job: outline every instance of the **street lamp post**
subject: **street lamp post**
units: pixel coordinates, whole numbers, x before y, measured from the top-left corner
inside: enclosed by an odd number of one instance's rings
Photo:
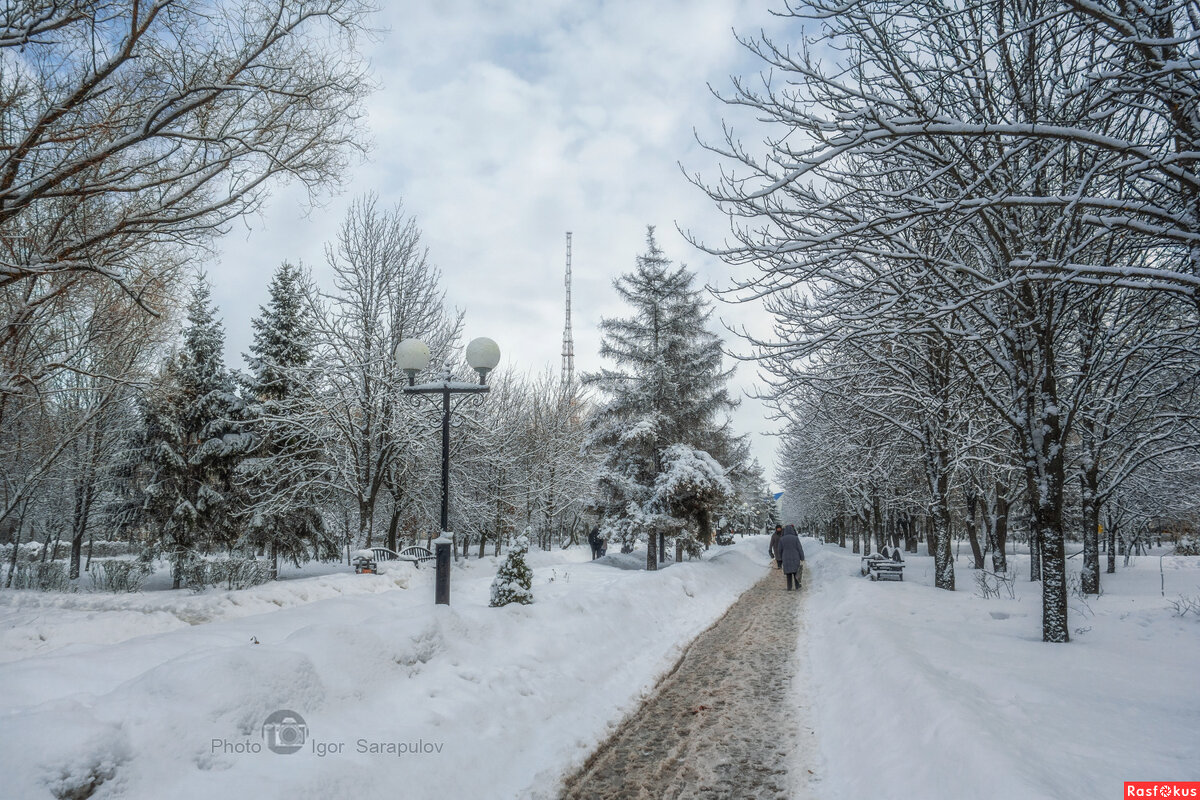
[[[440,381],[422,384],[415,384],[416,375],[428,367],[430,356],[429,348],[424,342],[414,339],[403,340],[396,346],[395,357],[397,365],[408,376],[408,385],[402,389],[408,395],[441,395],[441,429],[442,437],[441,480],[442,488],[440,522],[440,536],[435,540],[436,570],[435,603],[449,605],[449,585],[452,537],[448,531],[449,501],[449,439],[451,413],[466,397],[482,395],[491,389],[486,383],[486,376],[499,362],[500,352],[496,343],[489,338],[481,337],[470,341],[465,352],[467,362],[480,375],[478,384],[453,381],[448,363],[444,368]],[[456,405],[451,404],[451,395],[464,395]]]

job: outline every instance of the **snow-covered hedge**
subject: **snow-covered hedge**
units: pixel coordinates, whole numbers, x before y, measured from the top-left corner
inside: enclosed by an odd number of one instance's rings
[[[15,589],[45,591],[73,591],[74,588],[67,576],[65,564],[58,561],[43,563],[17,562],[11,578],[11,588]]]
[[[93,562],[88,570],[92,580],[92,586],[94,590],[118,593],[139,592],[143,580],[152,571],[148,563],[136,560],[107,559]]]
[[[90,552],[94,558],[107,558],[130,555],[139,552],[139,547],[128,542],[99,540],[92,543]],[[28,562],[41,561],[45,546],[42,542],[30,541],[19,544],[18,561]],[[70,541],[59,540],[56,556],[60,560],[68,558],[70,554]],[[0,545],[0,561],[7,562],[12,559],[13,544]],[[85,541],[82,553],[85,558],[88,553],[88,545]],[[54,554],[55,542],[50,542],[48,546],[51,554]]]
[[[209,560],[197,558],[184,563],[182,583],[193,591],[198,592],[210,587],[223,587],[230,590],[244,589],[263,584],[272,579],[271,563],[267,561],[234,558]]]

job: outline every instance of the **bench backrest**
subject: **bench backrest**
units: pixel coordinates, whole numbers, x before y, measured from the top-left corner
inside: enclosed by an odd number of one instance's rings
[[[425,562],[435,560],[436,556],[427,548],[420,546],[410,546],[401,551],[399,557],[414,558],[420,562]]]

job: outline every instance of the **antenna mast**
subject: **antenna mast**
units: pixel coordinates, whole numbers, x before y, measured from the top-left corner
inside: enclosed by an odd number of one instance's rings
[[[562,379],[565,385],[569,385],[573,382],[574,360],[574,352],[571,322],[571,257],[572,233],[568,231],[566,235],[565,301],[565,325],[563,334],[562,355]]]

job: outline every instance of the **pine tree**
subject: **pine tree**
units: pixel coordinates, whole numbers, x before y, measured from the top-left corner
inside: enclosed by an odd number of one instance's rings
[[[529,604],[533,602],[533,596],[531,588],[532,572],[525,559],[529,548],[529,536],[530,530],[526,529],[525,534],[519,537],[500,568],[491,586],[490,607],[500,607],[512,603]]]
[[[246,441],[234,428],[240,402],[233,393],[233,382],[223,363],[224,332],[211,304],[211,292],[202,274],[193,286],[181,351],[170,356],[146,404],[143,443],[151,468],[144,515],[151,553],[164,553],[173,561],[173,587],[180,588],[184,563],[200,549],[215,545],[231,546],[237,537],[232,500],[232,474]]]
[[[597,498],[592,510],[601,516],[604,536],[621,542],[623,552],[629,552],[640,538],[648,540],[647,567],[655,570],[666,537],[677,534],[690,519],[664,510],[669,504],[655,503],[655,483],[668,465],[665,460],[670,445],[685,445],[710,455],[727,455],[738,451],[723,414],[735,406],[725,386],[733,370],[723,370],[720,340],[706,328],[712,310],[694,284],[694,276],[684,265],[674,266],[658,247],[652,226],[647,232],[647,252],[637,258],[635,269],[613,283],[619,295],[632,309],[631,317],[602,320],[602,354],[617,366],[584,378],[599,387],[609,400],[593,415],[591,446],[602,453]],[[708,545],[710,529],[700,520],[700,534]]]
[[[319,439],[305,422],[312,418],[313,392],[309,367],[312,359],[312,322],[304,294],[305,274],[298,268],[284,261],[276,271],[269,288],[269,302],[251,322],[253,340],[246,358],[250,371],[245,388],[247,405],[243,430],[251,436],[252,450],[240,466],[238,486],[242,502],[242,514],[247,522],[241,544],[270,552],[273,576],[277,575],[280,556],[297,565],[315,554],[328,554],[331,546],[313,488],[326,469]]]

